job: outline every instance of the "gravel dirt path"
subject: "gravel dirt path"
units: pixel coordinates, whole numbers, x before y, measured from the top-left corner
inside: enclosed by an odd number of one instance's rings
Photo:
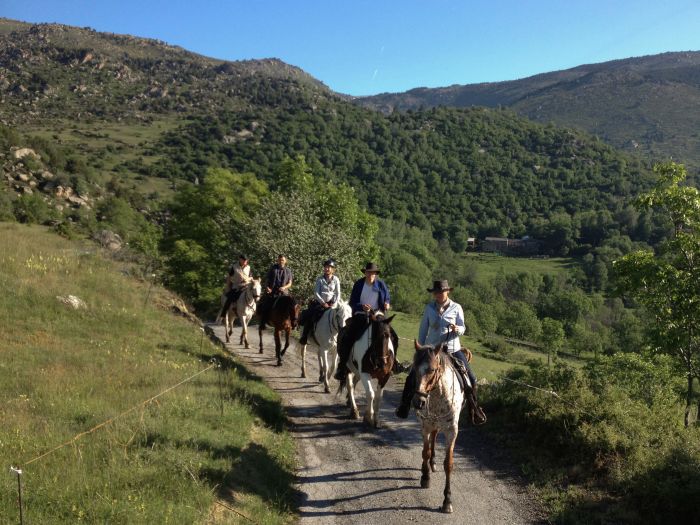
[[[296,440],[299,459],[298,484],[300,521],[302,525],[339,524],[368,524],[397,525],[406,523],[513,524],[547,523],[541,510],[505,458],[497,452],[480,429],[462,423],[455,450],[452,482],[453,514],[447,516],[439,511],[442,502],[445,476],[442,467],[444,444],[439,437],[436,449],[438,471],[432,475],[430,489],[421,489],[419,484],[422,442],[418,423],[413,413],[408,420],[399,420],[392,414],[400,396],[400,385],[392,377],[385,392],[381,413],[383,428],[376,430],[349,418],[349,410],[334,393],[338,382],[332,382],[333,394],[325,394],[317,380],[319,375],[315,349],[310,346],[306,357],[307,379],[300,378],[301,359],[295,340],[290,346],[282,366],[276,366],[273,341],[269,330],[264,334],[264,354],[258,354],[257,328],[252,326],[251,350],[246,350],[233,340],[225,347],[281,395],[290,421],[290,431]],[[358,384],[358,404],[362,414],[364,407],[364,390]],[[223,327],[211,325],[215,333],[223,341]],[[404,361],[409,351],[405,345],[399,348],[399,355]]]

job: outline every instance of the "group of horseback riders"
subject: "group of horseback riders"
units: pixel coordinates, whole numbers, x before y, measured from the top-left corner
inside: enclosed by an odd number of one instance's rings
[[[436,280],[428,291],[434,298],[426,305],[420,324],[417,342],[421,345],[429,345],[442,349],[451,357],[456,369],[461,373],[463,387],[468,394],[473,423],[482,424],[486,419],[477,402],[477,379],[469,363],[468,354],[461,347],[459,338],[466,331],[462,306],[448,297],[452,289],[447,280]],[[364,277],[357,280],[353,285],[349,301],[353,314],[339,334],[337,348],[339,360],[335,378],[342,382],[347,374],[347,363],[354,344],[363,334],[373,318],[385,315],[391,308],[390,294],[386,283],[378,277],[380,269],[374,262],[368,262],[362,270]],[[323,261],[323,274],[316,279],[313,299],[300,316],[299,325],[303,328],[299,343],[306,345],[315,325],[327,310],[337,305],[341,295],[340,279],[335,274],[338,265],[332,258]],[[263,327],[276,298],[282,295],[288,295],[293,282],[293,272],[287,265],[287,257],[281,253],[266,275],[264,283],[266,293],[258,303],[257,312]],[[234,304],[244,287],[252,280],[248,257],[244,254],[240,254],[237,262],[230,267],[226,281],[226,301],[219,317],[224,316],[230,306]],[[400,406],[395,410],[398,418],[408,418],[415,387],[415,371],[411,370],[405,383]],[[392,341],[394,349],[398,348],[398,337],[392,328]]]

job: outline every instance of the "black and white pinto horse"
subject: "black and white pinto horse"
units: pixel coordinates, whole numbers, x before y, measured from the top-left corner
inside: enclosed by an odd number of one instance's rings
[[[465,400],[458,378],[459,373],[442,345],[436,349],[432,346],[421,346],[415,341],[415,352],[413,367],[415,372],[415,388],[413,403],[420,423],[423,440],[421,488],[428,488],[430,483],[430,473],[435,471],[435,443],[438,431],[442,431],[445,437],[446,455],[444,462],[444,469],[446,476],[446,482],[444,490],[444,499],[441,510],[444,514],[453,512],[451,500],[450,478],[453,467],[453,454],[458,431],[459,416]]]
[[[261,279],[252,279],[244,288],[235,303],[233,303],[225,314],[224,320],[225,326],[225,339],[228,344],[233,331],[234,319],[239,318],[242,328],[239,344],[245,343],[245,348],[249,349],[249,344],[247,336],[248,330],[248,325],[256,311],[256,304],[261,295]]]
[[[348,371],[346,379],[340,383],[338,394],[347,386],[352,418],[359,419],[359,412],[355,398],[354,388],[358,380],[362,382],[366,395],[366,410],[363,420],[368,424],[376,428],[380,428],[380,407],[384,389],[391,375],[396,355],[392,335],[390,324],[394,316],[385,319],[380,313],[372,316],[368,327],[363,334],[354,344],[347,363]],[[375,389],[372,383],[373,378],[377,380]]]
[[[351,309],[348,303],[341,301],[326,310],[314,326],[313,334],[309,340],[316,342],[319,367],[320,372],[318,381],[324,383],[324,391],[329,394],[330,390],[329,382],[335,371],[337,364],[337,340],[339,331],[343,328],[347,319],[351,317]],[[305,356],[307,345],[301,346],[301,377],[306,378]]]

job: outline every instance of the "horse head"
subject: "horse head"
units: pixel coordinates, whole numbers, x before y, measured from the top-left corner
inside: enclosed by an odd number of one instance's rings
[[[441,348],[436,349],[431,345],[421,346],[414,340],[415,350],[413,368],[415,372],[415,390],[413,400],[413,404],[416,409],[420,410],[424,408],[430,393],[437,384],[439,380],[444,367],[444,362],[440,356]]]
[[[344,327],[345,323],[352,315],[352,310],[349,303],[343,301],[339,301],[336,305],[333,306],[332,321],[335,330],[338,331]]]
[[[261,279],[253,279],[248,285],[252,293],[252,295],[255,301],[258,302],[261,296],[262,290]]]

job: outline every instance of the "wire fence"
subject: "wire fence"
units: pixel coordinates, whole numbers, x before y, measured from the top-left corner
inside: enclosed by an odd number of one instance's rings
[[[26,474],[26,467],[38,462],[56,452],[105,427],[137,410],[144,408],[166,394],[190,382],[199,376],[213,369],[221,369],[222,365],[217,358],[213,358],[209,366],[183,379],[177,383],[168,387],[154,395],[103,421],[87,430],[80,432],[69,439],[21,463],[17,466],[10,466],[10,473],[17,476],[18,509],[19,523],[24,525],[24,512],[22,500],[22,476]],[[252,523],[256,523],[254,520],[230,506],[218,500],[214,500],[216,504],[242,517]],[[223,413],[223,392],[221,392],[221,409]],[[221,389],[222,384],[220,379],[219,384]]]

